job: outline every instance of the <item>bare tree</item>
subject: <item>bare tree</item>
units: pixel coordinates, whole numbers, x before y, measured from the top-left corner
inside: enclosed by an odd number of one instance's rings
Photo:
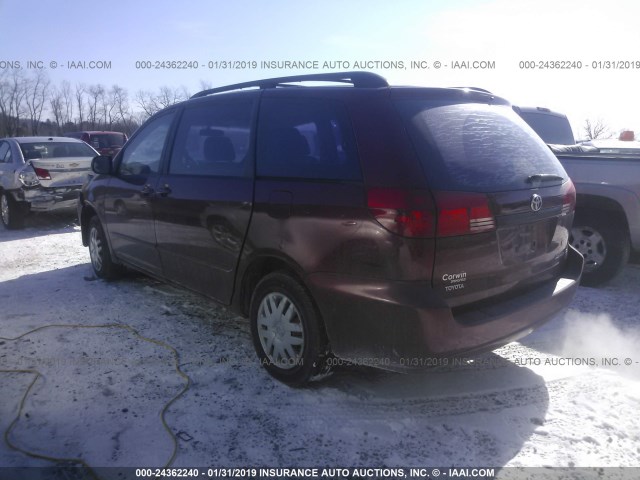
[[[190,95],[186,88],[183,86],[175,88],[164,86],[160,88],[159,94],[156,98],[159,105],[163,108],[167,107],[188,99]]]
[[[116,107],[115,98],[111,90],[107,91],[105,90],[101,98],[102,109],[102,125],[108,130],[112,130],[114,121],[114,114]]]
[[[136,94],[136,102],[139,108],[144,112],[145,118],[149,117],[161,109],[161,108],[156,102],[155,96],[151,92],[143,90],[139,90]]]
[[[49,111],[53,114],[54,120],[56,127],[56,134],[62,134],[63,116],[63,97],[62,93],[60,89],[53,86],[49,99]]]
[[[68,81],[64,80],[62,84],[60,91],[62,96],[62,124],[66,125],[73,122],[74,106],[73,91],[72,93],[71,85]]]
[[[133,117],[129,104],[128,93],[126,89],[117,85],[113,85],[110,91],[110,95],[112,96],[115,109],[115,116],[116,122],[120,123],[123,129],[128,133],[130,133],[136,121]]]
[[[10,100],[9,102],[10,94],[10,83],[8,80],[8,70],[0,70],[0,131],[0,135],[5,135],[10,136],[9,125],[10,121],[9,116]]]
[[[82,130],[84,126],[86,107],[85,97],[86,91],[86,86],[83,84],[76,84],[75,89],[75,100],[78,111],[78,117],[77,124],[79,129]]]
[[[593,121],[589,119],[585,119],[585,124],[583,128],[587,139],[590,140],[606,138],[610,138],[611,136],[610,130],[608,126],[602,119],[598,118],[597,120]]]
[[[144,112],[146,114],[147,118],[162,109],[188,99],[190,95],[187,89],[183,86],[174,88],[165,86],[159,88],[158,94],[153,94],[152,92],[141,90],[136,93],[136,103]]]
[[[135,128],[131,128],[131,132],[132,134],[136,127],[137,129],[137,126],[142,125],[149,117],[149,115],[144,111],[137,111],[132,114],[132,119],[134,123],[133,127],[135,127]]]
[[[26,111],[25,98],[27,93],[26,84],[26,80],[23,71],[15,69],[3,74],[0,78],[0,113],[2,120],[4,131],[7,136],[19,135],[23,132],[21,125],[23,116],[26,115]]]
[[[100,84],[88,86],[87,92],[89,97],[88,102],[88,118],[91,128],[95,129],[100,120],[104,118],[104,110],[103,99],[105,92],[104,87]]]
[[[180,101],[176,97],[177,91],[167,86],[161,86],[159,92],[159,93],[156,97],[157,104],[162,108],[165,108],[174,104]]]
[[[179,101],[185,101],[190,99],[191,95],[191,94],[188,89],[184,86],[180,86],[178,89],[179,95]]]
[[[200,80],[200,89],[201,91],[208,90],[213,88],[213,84],[210,81]]]
[[[190,94],[184,86],[176,87],[163,86],[154,92],[140,89],[132,100],[125,87],[115,84],[108,88],[100,84],[88,85],[77,83],[74,88],[67,80],[53,86],[43,74],[27,80],[21,72],[12,73],[0,70],[0,130],[12,134],[16,134],[27,111],[35,135],[39,126],[45,132],[54,132],[58,134],[71,130],[95,129],[118,130],[130,134],[150,116],[162,109],[189,98]],[[50,117],[43,123],[41,118],[45,109]],[[207,88],[211,86],[202,82],[202,87]],[[17,116],[16,104],[19,108]]]
[[[25,90],[25,101],[28,113],[32,135],[38,135],[38,128],[41,121],[42,115],[49,91],[50,81],[45,71],[41,70],[37,70],[33,78],[27,79],[24,86]]]

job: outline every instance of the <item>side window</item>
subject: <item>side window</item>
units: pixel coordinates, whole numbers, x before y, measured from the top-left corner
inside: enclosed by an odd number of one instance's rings
[[[9,145],[7,142],[0,142],[0,163],[4,163],[8,161],[4,158],[8,156],[9,156],[9,160],[10,162],[10,157],[9,150],[10,152]]]
[[[257,176],[263,176],[316,179],[329,180],[361,180],[361,174],[354,136],[346,109],[340,102],[329,100],[301,99],[264,99],[261,106],[258,134]]]
[[[143,126],[141,130],[132,141],[123,154],[119,169],[119,173],[124,176],[131,175],[145,175],[153,173],[158,173],[165,142],[175,115],[174,110],[155,119]]]
[[[212,102],[192,107],[185,108],[177,133],[169,169],[169,174],[188,175],[235,176],[243,176],[251,173],[249,155],[251,119],[255,101],[247,98],[220,102]]]

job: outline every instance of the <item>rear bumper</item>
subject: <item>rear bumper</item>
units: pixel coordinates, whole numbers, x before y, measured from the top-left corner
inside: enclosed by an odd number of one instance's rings
[[[321,273],[310,275],[308,281],[323,316],[332,350],[337,357],[357,363],[395,370],[411,370],[433,364],[430,359],[441,357],[452,357],[493,349],[527,335],[554,316],[571,302],[577,290],[582,272],[583,257],[571,247],[563,270],[555,280],[533,290],[459,314],[443,302],[425,282],[387,282]]]
[[[62,209],[76,209],[78,199],[81,189],[80,185],[76,187],[52,188],[43,188],[25,189],[22,193],[22,200],[28,202],[32,211],[48,211]]]

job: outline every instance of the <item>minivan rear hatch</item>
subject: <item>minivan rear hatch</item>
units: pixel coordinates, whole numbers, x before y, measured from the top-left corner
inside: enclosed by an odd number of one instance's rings
[[[418,88],[405,92],[398,90],[393,100],[402,118],[421,163],[434,201],[436,213],[436,248],[432,286],[452,308],[467,305],[492,297],[510,294],[539,284],[556,276],[562,268],[566,255],[575,199],[575,189],[559,161],[527,124],[514,113],[506,101],[484,93],[450,90],[451,95],[439,95],[437,100],[418,93]]]

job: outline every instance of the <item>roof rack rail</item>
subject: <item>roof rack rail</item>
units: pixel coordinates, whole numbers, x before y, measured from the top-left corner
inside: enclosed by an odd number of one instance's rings
[[[246,88],[257,87],[261,89],[271,88],[275,88],[279,86],[292,86],[287,84],[295,82],[312,81],[344,83],[351,84],[357,88],[373,88],[388,87],[389,85],[386,80],[381,76],[370,72],[356,71],[354,72],[342,72],[330,73],[308,74],[282,77],[259,80],[241,83],[220,87],[205,90],[195,94],[190,98],[198,98],[212,94],[244,89]]]
[[[482,88],[476,87],[465,86],[461,87],[454,87],[452,88],[463,89],[474,91],[485,93],[493,95],[494,94],[490,91]]]

